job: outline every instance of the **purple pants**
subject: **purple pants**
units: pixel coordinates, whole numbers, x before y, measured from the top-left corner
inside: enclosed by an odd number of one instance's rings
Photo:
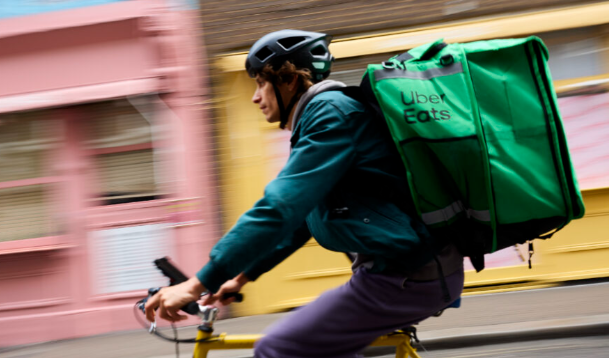
[[[314,357],[351,358],[358,357],[358,353],[380,336],[417,323],[429,317],[448,305],[442,298],[442,292],[439,280],[422,282],[409,281],[398,275],[374,274],[361,267],[346,284],[323,293],[318,299],[287,316],[268,330],[265,335],[255,346],[255,358],[297,358]],[[464,273],[460,270],[445,278],[452,300],[459,298],[463,289]]]

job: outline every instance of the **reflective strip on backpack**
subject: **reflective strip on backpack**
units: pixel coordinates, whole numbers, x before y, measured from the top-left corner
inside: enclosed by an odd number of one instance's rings
[[[468,209],[467,212],[470,218],[471,217],[479,221],[488,222],[492,221],[491,220],[490,211],[488,210],[478,210]]]
[[[457,201],[444,208],[439,210],[422,214],[422,219],[425,224],[430,225],[448,221],[459,213],[465,210],[462,203],[459,201]],[[467,209],[466,211],[469,217],[475,218],[476,220],[488,222],[490,221],[490,212],[487,210],[479,210]]]
[[[463,66],[459,61],[444,67],[433,68],[423,71],[413,71],[398,69],[396,68],[375,70],[374,75],[377,82],[385,79],[400,78],[426,80],[437,77],[450,75],[463,72]]]

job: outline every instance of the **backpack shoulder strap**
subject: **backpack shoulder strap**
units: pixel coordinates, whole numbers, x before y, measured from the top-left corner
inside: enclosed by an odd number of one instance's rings
[[[374,112],[378,115],[383,115],[375,95],[372,91],[369,80],[368,76],[364,76],[364,78],[359,86],[349,86],[341,88],[335,89],[335,90],[343,93],[347,96],[373,109]]]
[[[365,102],[366,102],[361,89],[359,86],[347,86],[340,88],[334,90],[340,92],[341,92],[347,96],[357,101],[365,104]]]

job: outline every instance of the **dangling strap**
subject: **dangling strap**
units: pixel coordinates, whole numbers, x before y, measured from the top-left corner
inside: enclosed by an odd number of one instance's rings
[[[277,101],[278,106],[280,111],[280,129],[284,129],[289,119],[289,115],[294,106],[300,97],[300,94],[295,94],[292,98],[290,102],[287,107],[284,107],[282,98],[279,90],[275,83],[273,83],[273,86]]]
[[[439,260],[437,256],[434,251],[433,258],[437,265],[440,278],[440,282],[442,291],[442,299],[447,303],[451,302],[451,296],[449,292],[445,277],[443,271],[442,265]]]

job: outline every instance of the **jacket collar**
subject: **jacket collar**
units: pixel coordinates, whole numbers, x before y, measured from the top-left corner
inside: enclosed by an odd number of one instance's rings
[[[315,84],[306,91],[301,97],[298,103],[294,112],[294,116],[292,120],[292,132],[294,133],[300,118],[302,115],[308,103],[317,95],[323,92],[337,89],[342,88],[347,86],[343,83],[338,81],[330,80],[325,80]]]

